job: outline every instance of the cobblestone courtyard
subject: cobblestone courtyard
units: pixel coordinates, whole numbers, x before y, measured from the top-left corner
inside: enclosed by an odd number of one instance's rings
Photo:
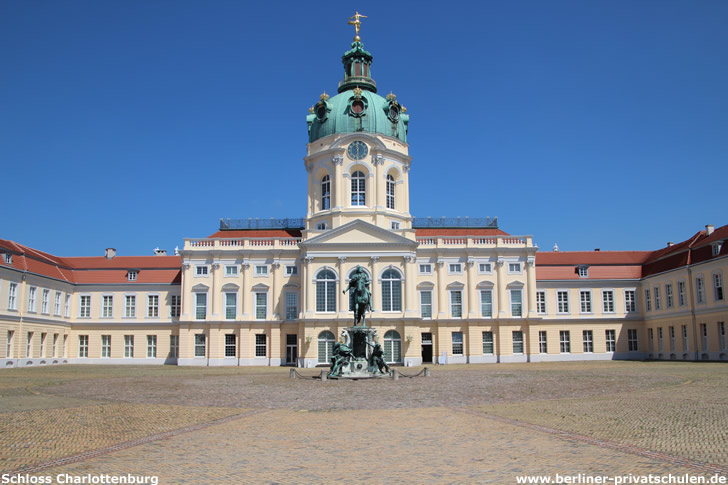
[[[516,476],[685,474],[709,476],[728,473],[728,365],[715,363],[651,362],[582,362],[448,366],[433,366],[431,378],[345,382],[289,378],[289,368],[216,368],[101,366],[68,366],[2,370],[0,374],[0,471],[40,476],[102,474],[158,475],[160,483],[332,483],[342,476],[357,481],[404,483],[516,483]],[[300,373],[312,377],[319,371],[307,368]],[[419,368],[405,368],[404,374],[415,374]]]

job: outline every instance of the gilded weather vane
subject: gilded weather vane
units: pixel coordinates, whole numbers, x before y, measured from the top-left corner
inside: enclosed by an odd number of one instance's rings
[[[360,18],[367,18],[367,16],[359,14],[358,10],[354,16],[350,17],[348,21],[349,26],[350,25],[354,25],[355,29],[355,34],[356,34],[353,40],[357,42],[361,40],[359,35],[361,22],[360,23]]]

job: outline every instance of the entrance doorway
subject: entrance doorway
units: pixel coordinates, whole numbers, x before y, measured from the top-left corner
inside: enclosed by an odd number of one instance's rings
[[[297,347],[297,334],[286,334],[286,365],[296,365],[298,357]]]
[[[432,333],[421,333],[422,347],[422,363],[432,363],[433,351],[432,337]]]

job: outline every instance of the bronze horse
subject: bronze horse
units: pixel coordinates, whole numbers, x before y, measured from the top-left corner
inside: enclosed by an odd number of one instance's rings
[[[355,325],[365,326],[365,315],[367,310],[373,311],[371,304],[371,294],[369,290],[369,279],[367,275],[361,267],[357,267],[350,280],[347,288],[342,292],[352,291],[352,298],[355,321]]]

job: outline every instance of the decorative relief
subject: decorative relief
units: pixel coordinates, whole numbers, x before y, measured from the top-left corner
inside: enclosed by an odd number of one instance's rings
[[[335,155],[332,159],[333,164],[335,165],[339,165],[339,166],[343,165],[344,157],[341,155]]]
[[[383,155],[379,154],[373,156],[373,163],[375,166],[384,164],[384,159]]]

